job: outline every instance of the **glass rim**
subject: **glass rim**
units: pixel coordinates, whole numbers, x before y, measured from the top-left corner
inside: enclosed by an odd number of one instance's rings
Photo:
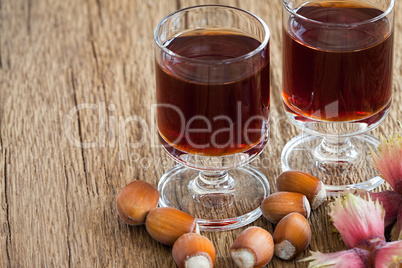
[[[352,27],[359,26],[377,21],[387,16],[393,9],[395,4],[395,0],[390,0],[390,4],[389,4],[388,8],[379,15],[373,18],[359,22],[355,23],[345,23],[341,24],[333,23],[328,23],[310,19],[297,13],[296,11],[302,6],[310,2],[308,1],[307,1],[302,5],[296,9],[292,9],[288,4],[289,0],[282,0],[283,6],[287,11],[296,17],[297,17],[306,21],[314,23],[325,26],[330,26],[342,28],[347,28]]]
[[[185,61],[206,65],[216,65],[233,63],[239,61],[251,58],[264,49],[267,45],[270,38],[270,31],[266,23],[262,19],[250,12],[240,8],[231,6],[223,5],[200,5],[192,6],[180,9],[166,16],[159,22],[154,31],[154,40],[157,45],[164,53],[168,54],[173,57],[186,60]],[[265,35],[263,40],[259,46],[253,50],[243,55],[234,58],[222,60],[202,60],[189,58],[185,56],[176,53],[167,48],[161,41],[159,34],[159,31],[161,27],[168,19],[177,14],[189,10],[199,8],[206,8],[211,7],[224,8],[228,9],[235,10],[242,12],[253,18],[263,26],[264,31]]]

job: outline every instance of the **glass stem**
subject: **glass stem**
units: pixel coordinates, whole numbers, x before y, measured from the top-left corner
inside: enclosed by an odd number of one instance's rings
[[[200,171],[199,175],[190,183],[190,187],[194,194],[230,194],[234,192],[234,180],[228,175],[227,171]]]
[[[358,157],[358,153],[354,145],[353,145],[348,137],[341,137],[325,137],[322,141],[320,145],[316,147],[314,151],[314,155],[319,161],[328,162],[352,162]]]

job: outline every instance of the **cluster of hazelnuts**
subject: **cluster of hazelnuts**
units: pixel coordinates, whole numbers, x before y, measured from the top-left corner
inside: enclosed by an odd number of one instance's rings
[[[262,267],[269,263],[274,254],[281,259],[289,260],[295,257],[307,248],[311,240],[311,230],[307,220],[311,210],[317,208],[323,201],[326,195],[325,188],[320,180],[309,174],[297,171],[288,171],[281,174],[277,179],[276,184],[278,192],[270,195],[262,201],[261,208],[264,218],[277,225],[272,236],[267,230],[255,226],[247,228],[239,235],[230,248],[231,256],[236,265],[241,268],[246,267]],[[203,267],[214,267],[216,254],[214,245],[210,240],[200,234],[196,218],[178,209],[167,207],[157,207],[159,199],[159,193],[156,188],[144,181],[138,180],[130,183],[118,194],[116,201],[117,211],[121,219],[129,225],[145,225],[148,232],[154,239],[168,246],[173,246],[172,255],[178,267],[194,268]]]

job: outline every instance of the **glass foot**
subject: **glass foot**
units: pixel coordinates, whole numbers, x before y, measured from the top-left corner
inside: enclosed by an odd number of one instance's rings
[[[379,140],[371,136],[366,134],[350,137],[327,138],[308,134],[303,134],[294,138],[287,143],[282,151],[281,159],[282,171],[297,170],[307,172],[319,178],[324,182],[327,191],[327,195],[331,196],[343,194],[352,189],[362,189],[370,191],[383,184],[383,179],[378,176],[378,171],[373,167],[370,152],[370,146],[375,152],[379,144]]]
[[[201,231],[222,231],[234,229],[244,226],[258,219],[262,214],[260,206],[264,198],[268,196],[270,191],[269,183],[266,177],[258,170],[250,166],[245,166],[234,169],[228,171],[214,172],[199,171],[187,168],[181,165],[177,165],[163,175],[159,183],[158,188],[160,195],[159,205],[162,207],[172,207],[177,208],[197,218],[199,226]]]

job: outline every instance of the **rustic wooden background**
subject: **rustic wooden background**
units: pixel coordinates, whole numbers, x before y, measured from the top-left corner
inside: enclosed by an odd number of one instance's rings
[[[116,194],[132,180],[141,179],[157,185],[158,179],[173,163],[159,147],[153,147],[144,123],[151,123],[150,109],[155,100],[155,88],[152,56],[153,30],[162,17],[182,7],[200,4],[215,3],[238,6],[256,14],[266,21],[271,30],[272,130],[269,144],[256,164],[272,183],[280,171],[279,160],[281,149],[289,139],[300,132],[285,119],[281,101],[281,0],[222,0],[218,1],[178,0],[69,0],[0,0],[0,7],[0,194],[0,267],[175,267],[171,254],[171,249],[156,242],[149,237],[144,227],[128,227],[119,220],[114,205]],[[392,111],[386,120],[373,134],[397,132],[396,120],[401,119],[402,85],[402,40],[400,33],[402,27],[401,6],[397,2],[394,83],[394,99]],[[332,231],[324,205],[312,213],[310,221],[314,235],[309,249],[327,252],[344,249],[344,245]],[[217,246],[217,267],[234,267],[229,255],[229,248],[234,239],[244,228],[228,232],[204,233]],[[274,257],[268,267],[306,267],[305,263],[295,261],[285,262]],[[273,231],[273,226],[261,217],[254,224]],[[129,147],[142,140],[144,144],[138,148]],[[136,122],[127,122],[129,116],[135,116]],[[307,250],[298,259],[309,255]],[[80,148],[82,142],[86,148]]]

